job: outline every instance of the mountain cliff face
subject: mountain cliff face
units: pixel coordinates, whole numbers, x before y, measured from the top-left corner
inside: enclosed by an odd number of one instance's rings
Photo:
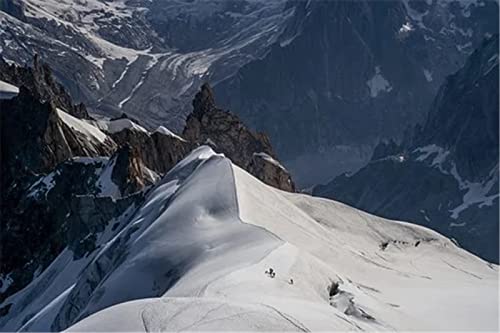
[[[0,80],[11,84],[18,87],[22,86],[30,91],[31,94],[42,102],[50,102],[53,107],[59,107],[74,116],[85,119],[91,119],[84,105],[82,103],[75,105],[64,87],[56,81],[50,68],[46,63],[41,62],[38,54],[35,54],[32,67],[20,67],[13,64],[9,65],[0,55]]]
[[[417,126],[409,137],[400,146],[393,142],[382,143],[377,148],[369,164],[356,173],[337,177],[327,185],[317,187],[312,191],[315,195],[333,198],[381,216],[410,221],[430,227],[456,239],[463,247],[491,261],[498,262],[498,206],[499,163],[498,142],[499,103],[498,70],[498,34],[485,41],[470,57],[463,68],[446,80],[433,103],[423,127]]]
[[[216,107],[212,90],[206,83],[197,94],[193,102],[193,111],[187,119],[183,137],[189,141],[211,146],[215,151],[223,153],[237,165],[247,170],[266,183],[288,191],[295,191],[294,184],[288,172],[278,161],[267,136],[262,133],[255,133],[248,129],[235,115]]]
[[[474,2],[430,1],[297,1],[293,20],[266,56],[246,64],[233,76],[216,85],[214,89],[223,106],[236,111],[242,120],[256,129],[268,133],[278,154],[303,186],[321,182],[340,172],[356,169],[369,159],[374,143],[383,138],[401,138],[406,127],[424,119],[425,113],[445,77],[457,70],[474,47],[478,46],[486,33],[495,33],[498,29],[498,5],[494,1]]]

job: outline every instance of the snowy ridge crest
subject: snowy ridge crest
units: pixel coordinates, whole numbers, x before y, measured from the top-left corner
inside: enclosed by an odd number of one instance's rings
[[[379,218],[334,201],[281,191],[266,185],[206,146],[201,146],[179,163],[146,195],[143,203],[120,219],[121,228],[113,235],[109,228],[96,250],[83,259],[73,261],[67,250],[28,287],[5,301],[13,304],[9,318],[0,322],[5,329],[40,330],[101,331],[131,330],[138,331],[221,330],[247,331],[376,330],[424,330],[445,328],[496,329],[498,267],[487,263],[459,248],[446,238],[424,227]],[[41,289],[43,283],[45,294],[33,299],[33,291]],[[31,313],[37,314],[23,325],[22,320]]]

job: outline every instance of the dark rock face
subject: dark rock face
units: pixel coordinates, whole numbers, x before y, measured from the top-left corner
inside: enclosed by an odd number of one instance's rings
[[[1,117],[2,155],[2,187],[6,189],[14,178],[25,173],[32,173],[47,172],[63,161],[74,156],[108,156],[116,149],[116,144],[108,138],[103,142],[91,142],[79,132],[75,131],[62,121],[53,105],[48,102],[42,102],[27,89],[21,85],[19,95],[9,100],[0,100]]]
[[[158,132],[154,132],[150,134],[125,128],[124,130],[109,134],[118,145],[129,145],[135,149],[140,156],[140,160],[150,169],[160,174],[165,174],[191,151],[194,145],[188,142],[175,137]]]
[[[295,191],[295,187],[291,177],[288,171],[278,162],[274,159],[268,155],[264,153],[254,153],[253,158],[247,168],[248,172],[254,175],[258,175],[258,178],[262,180],[266,184],[279,188],[286,191],[293,192]]]
[[[282,167],[268,161],[276,159],[268,137],[262,133],[255,133],[247,128],[234,114],[224,111],[216,106],[212,90],[208,84],[204,84],[196,95],[193,104],[193,111],[188,118],[182,135],[186,140],[200,144],[208,144],[216,151],[224,154],[235,163],[269,185],[288,191],[294,191],[294,185],[288,172]],[[259,159],[254,156],[260,153],[266,154],[269,158],[268,160]]]
[[[268,134],[279,157],[287,165],[298,182],[305,186],[325,180],[340,172],[353,170],[367,162],[375,142],[390,138],[400,140],[406,127],[424,120],[425,114],[437,90],[447,75],[457,70],[474,47],[478,46],[486,32],[493,33],[498,30],[498,7],[496,3],[487,1],[483,7],[469,7],[470,12],[462,13],[461,4],[450,1],[435,1],[428,3],[421,1],[296,1],[295,16],[285,32],[265,57],[251,62],[240,69],[237,74],[215,85],[214,90],[221,106],[235,111],[242,120],[252,128]],[[312,177],[320,170],[322,163],[298,164],[303,156],[320,156],[319,160],[335,159],[348,160],[342,152],[348,150],[352,160],[349,165],[342,165],[337,161],[322,179]]]
[[[470,57],[464,68],[448,78],[435,99],[420,135],[414,139],[413,146],[421,146],[433,144],[450,149],[456,164],[458,173],[464,178],[473,181],[478,180],[498,164],[498,126],[499,120],[498,105],[498,34],[482,44],[479,50]]]
[[[254,22],[256,16],[264,17],[281,14],[281,10],[286,1],[280,0],[275,0],[269,3],[256,1],[238,0],[215,0],[209,2],[196,0],[192,1],[166,3],[162,1],[153,1],[147,17],[158,33],[165,41],[169,45],[183,51],[195,51],[210,48],[227,39],[233,37]],[[266,6],[265,10],[261,9]]]
[[[112,160],[114,164],[111,176],[113,183],[117,184],[122,195],[127,195],[141,191],[149,184],[153,184],[156,179],[149,175],[143,163],[137,150],[128,145],[125,145],[118,150]]]
[[[9,274],[14,282],[0,296],[0,301],[30,282],[35,271],[45,269],[60,252],[67,246],[74,250],[76,256],[83,256],[95,243],[95,235],[103,231],[108,221],[120,215],[127,209],[142,199],[142,191],[145,187],[154,183],[157,179],[146,172],[141,162],[129,147],[123,147],[110,158],[98,157],[74,158],[60,164],[48,174],[16,179],[14,185],[7,189],[2,207],[2,253],[9,253],[1,259],[0,274]],[[113,194],[109,187],[119,189]]]
[[[24,12],[24,7],[23,3],[18,0],[7,0],[0,2],[0,11],[3,11],[19,19],[25,19]]]
[[[34,175],[29,179],[16,179],[15,183],[3,193],[2,208],[2,253],[10,254],[3,256],[0,267],[0,274],[10,274],[13,282],[5,292],[1,294],[2,300],[28,283],[36,270],[40,267],[45,268],[64,247],[65,241],[64,231],[65,217],[70,209],[70,196],[85,193],[89,190],[88,185],[96,180],[93,168],[88,168],[83,164],[76,164],[70,163],[61,166],[47,177],[44,182],[44,176],[38,177]]]
[[[498,209],[499,160],[498,129],[499,117],[498,34],[485,41],[470,57],[463,68],[448,78],[435,99],[423,127],[418,126],[413,130],[414,134],[400,145],[393,143],[383,143],[376,148],[371,162],[355,174],[339,176],[327,185],[316,187],[312,194],[332,198],[384,217],[414,222],[434,229],[449,237],[453,237],[466,249],[490,261],[498,263],[499,230]]]
[[[47,64],[42,63],[38,55],[35,55],[33,65],[33,67],[22,67],[7,64],[4,59],[0,56],[0,79],[15,86],[23,86],[30,91],[34,98],[42,102],[49,102],[55,108],[61,108],[66,112],[82,119],[92,119],[83,104],[74,105],[71,98],[62,85],[57,82],[54,78],[51,70]]]
[[[69,218],[67,222],[68,227],[67,238],[68,247],[73,251],[75,260],[81,258],[94,251],[97,247],[97,239],[100,234],[104,232],[107,227],[115,231],[124,226],[120,225],[119,221],[110,226],[109,224],[115,219],[125,214],[129,210],[139,204],[143,199],[143,192],[138,193],[114,200],[109,197],[97,197],[93,195],[86,195],[76,196],[72,198]],[[130,213],[132,215],[133,208]]]

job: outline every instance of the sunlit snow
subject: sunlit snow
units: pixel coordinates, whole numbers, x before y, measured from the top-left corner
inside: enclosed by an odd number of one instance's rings
[[[42,296],[24,291],[5,300],[13,305],[9,320],[0,323],[7,330],[18,330],[25,316],[36,314],[22,329],[48,330],[77,322],[69,331],[262,330],[296,331],[341,330],[497,330],[498,292],[498,268],[459,248],[450,240],[424,227],[379,218],[334,201],[280,191],[264,184],[207,147],[200,147],[177,165],[147,195],[143,204],[128,218],[120,219],[124,225],[116,236],[108,235],[101,248],[87,258],[73,261],[66,251],[25,290],[40,290]],[[334,283],[339,287],[330,294]],[[272,267],[275,276],[267,274]]]

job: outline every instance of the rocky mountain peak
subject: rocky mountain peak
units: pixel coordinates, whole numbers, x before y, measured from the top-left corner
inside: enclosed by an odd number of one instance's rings
[[[125,145],[118,149],[113,158],[114,160],[114,165],[111,176],[111,180],[118,186],[122,195],[128,195],[143,190],[149,181],[150,185],[156,180],[149,175],[141,159],[138,151],[129,145]]]
[[[205,144],[210,145],[214,150],[227,156],[237,165],[250,172],[267,184],[288,191],[294,191],[295,187],[287,170],[279,163],[267,135],[250,130],[236,115],[228,111],[224,111],[216,106],[214,95],[209,85],[206,83],[201,86],[200,90],[196,95],[193,102],[193,111],[188,117],[182,136],[187,140],[200,145]],[[266,156],[266,158],[258,158],[258,156]]]
[[[41,60],[39,55],[35,54],[32,67],[21,67],[13,64],[9,65],[0,55],[0,80],[4,81],[18,87],[24,86],[29,90],[34,97],[42,102],[48,102],[54,106],[65,110],[72,115],[84,119],[92,119],[88,113],[85,106],[82,103],[78,104],[73,104],[72,99],[65,89],[54,77],[52,71],[48,65]]]
[[[208,83],[204,83],[201,87],[199,92],[197,92],[193,101],[193,114],[202,114],[210,111],[216,109],[215,100],[212,88]]]
[[[375,148],[371,158],[372,161],[390,156],[392,156],[400,152],[401,148],[392,138],[388,140],[382,140]]]

